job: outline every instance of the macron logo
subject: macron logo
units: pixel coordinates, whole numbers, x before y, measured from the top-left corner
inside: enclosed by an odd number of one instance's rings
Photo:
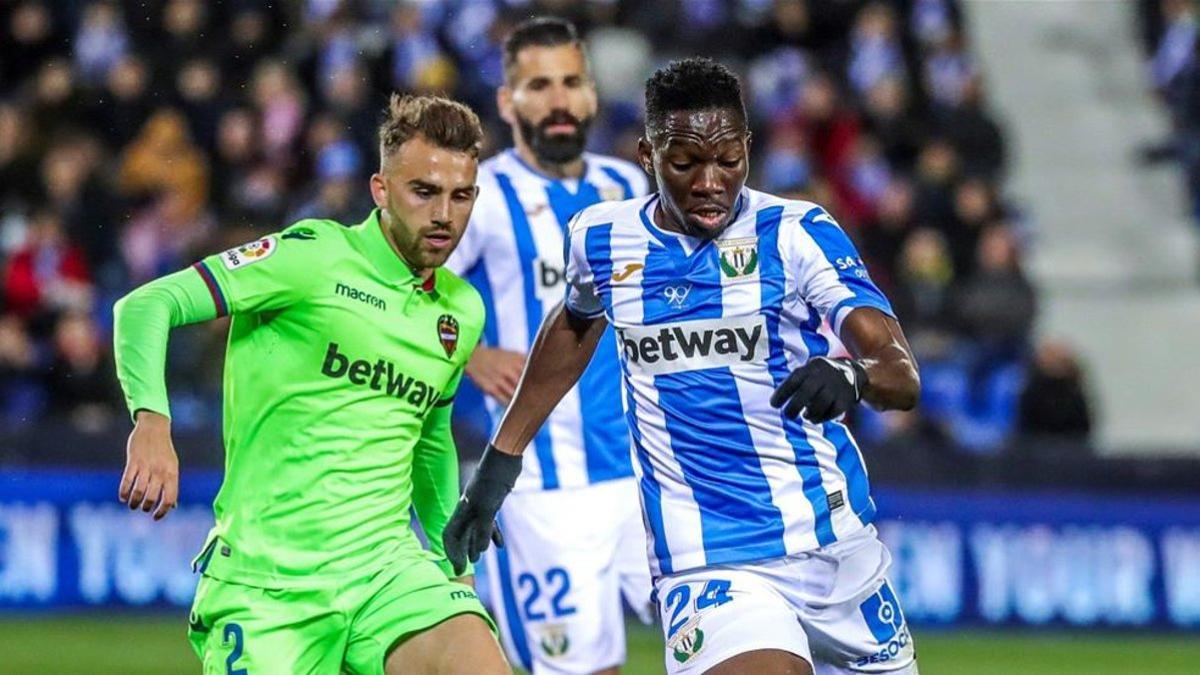
[[[335,288],[335,292],[339,295],[364,303],[378,309],[385,310],[387,309],[386,301],[379,297],[337,281]]]
[[[701,320],[666,324],[635,326],[619,330],[619,336],[626,362],[632,371],[653,375],[711,368],[762,361],[766,359],[765,320],[761,315],[743,317]]]
[[[339,344],[330,342],[328,346],[326,355],[320,372],[325,376],[336,379],[345,378],[352,384],[369,388],[396,398],[404,400],[424,413],[434,406],[440,398],[440,392],[432,385],[418,380],[401,372],[395,363],[380,358],[373,362],[361,359],[354,360],[339,351]]]

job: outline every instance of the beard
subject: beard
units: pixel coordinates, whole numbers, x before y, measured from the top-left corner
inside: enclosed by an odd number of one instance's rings
[[[535,155],[543,162],[550,164],[564,164],[578,159],[583,153],[587,139],[587,133],[593,118],[578,119],[568,113],[559,111],[552,113],[535,125],[532,121],[518,114],[516,116],[522,136],[529,144]],[[575,126],[575,132],[567,134],[548,134],[546,130],[549,126],[557,124],[571,124]]]

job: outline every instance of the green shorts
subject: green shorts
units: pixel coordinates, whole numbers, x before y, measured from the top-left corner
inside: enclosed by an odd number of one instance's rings
[[[202,661],[204,675],[292,675],[300,673],[370,675],[383,675],[386,653],[399,641],[462,613],[479,614],[495,632],[494,624],[471,588],[449,580],[433,561],[414,557],[399,561],[371,575],[346,582],[317,584],[310,588],[282,590],[249,586],[203,575],[199,582],[189,622],[189,639]]]

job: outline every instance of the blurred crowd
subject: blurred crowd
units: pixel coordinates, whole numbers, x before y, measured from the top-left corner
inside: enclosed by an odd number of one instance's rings
[[[572,18],[587,36],[603,108],[592,126],[590,150],[632,157],[640,129],[644,77],[670,58],[701,53],[722,60],[743,75],[754,135],[751,186],[826,205],[857,242],[877,281],[892,299],[922,363],[925,394],[920,413],[881,416],[865,413],[856,422],[867,441],[883,445],[903,438],[974,453],[997,453],[1028,433],[1086,439],[1091,421],[1083,374],[1069,348],[1031,342],[1039,302],[1022,264],[1030,238],[1026,218],[1003,194],[1007,149],[1003,131],[988,109],[986,90],[954,0],[673,0],[452,0],[396,3],[390,0],[268,2],[0,0],[0,424],[11,429],[60,422],[84,429],[125,428],[123,405],[113,377],[109,341],[111,303],[129,288],[219,249],[311,216],[359,223],[371,207],[365,180],[377,161],[375,129],[389,91],[448,92],[474,106],[486,121],[488,154],[510,142],[496,111],[493,92],[502,79],[500,41],[514,22],[541,12]],[[169,371],[176,428],[218,429],[222,326],[219,322],[173,334]]]
[[[1200,67],[1198,31],[1198,9],[1194,0],[1141,0],[1138,4],[1138,26],[1147,60],[1147,73],[1154,92],[1168,112],[1171,125],[1171,136],[1160,144],[1146,148],[1144,159],[1149,162],[1177,160],[1183,170],[1190,214],[1195,222],[1200,226]]]

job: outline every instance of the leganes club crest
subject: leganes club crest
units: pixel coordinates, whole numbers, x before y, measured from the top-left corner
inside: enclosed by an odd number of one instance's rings
[[[759,266],[758,237],[748,237],[715,242],[719,252],[719,265],[724,279],[736,279],[747,278],[757,274]]]
[[[448,357],[452,357],[456,350],[459,336],[459,325],[456,319],[450,314],[443,314],[438,320],[437,329],[440,342]]]
[[[700,652],[704,645],[705,635],[703,631],[695,622],[691,625],[684,627],[668,644],[674,658],[678,663],[682,664],[687,662]]]
[[[569,651],[570,645],[570,640],[565,625],[559,624],[546,624],[541,630],[541,635],[539,640],[539,644],[545,655],[550,658],[555,658],[563,656]]]

